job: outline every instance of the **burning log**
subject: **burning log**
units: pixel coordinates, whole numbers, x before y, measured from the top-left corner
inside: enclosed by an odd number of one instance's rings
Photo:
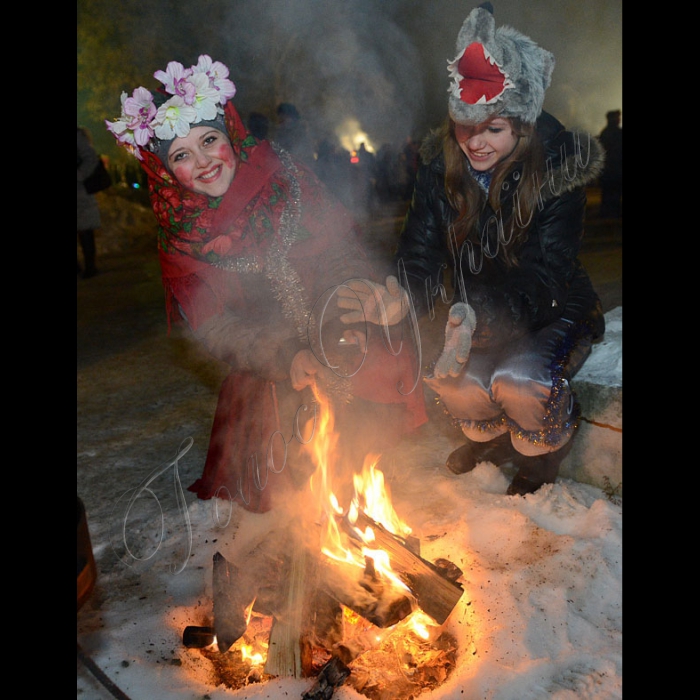
[[[339,565],[329,561],[323,563],[323,587],[333,598],[376,626],[382,628],[393,626],[413,612],[413,603],[406,594],[391,586],[385,586],[381,579],[377,577],[374,571],[373,563],[370,558],[360,579],[354,579]]]
[[[254,600],[244,597],[236,584],[238,569],[217,551],[213,558],[213,601],[214,629],[220,653],[226,652],[245,632],[248,622],[246,611]]]
[[[343,638],[342,608],[334,597],[330,596],[322,587],[320,580],[318,558],[299,541],[294,542],[290,570],[284,572],[287,585],[285,604],[274,612],[265,671],[272,675],[292,675],[296,677],[309,677],[317,674],[320,664],[316,657],[319,649],[329,650]],[[321,663],[327,659],[327,652]]]
[[[364,513],[360,511],[354,526],[349,523],[347,519],[343,519],[342,526],[352,539],[358,538],[354,527],[363,531],[370,526],[374,533],[375,540],[372,547],[386,551],[389,555],[392,569],[411,591],[421,609],[440,625],[445,622],[464,592],[462,587],[456,580],[462,572],[453,565],[449,570],[449,578],[443,572],[449,569],[444,565],[440,568],[417,555],[402,541]]]

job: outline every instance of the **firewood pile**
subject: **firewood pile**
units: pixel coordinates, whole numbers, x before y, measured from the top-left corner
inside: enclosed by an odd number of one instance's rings
[[[418,540],[399,538],[361,512],[358,523],[375,531],[376,549],[389,554],[398,585],[378,575],[373,558],[365,555],[364,571],[326,557],[308,544],[308,526],[302,538],[295,527],[275,532],[233,563],[218,552],[214,555],[212,572],[213,620],[183,630],[183,643],[210,660],[215,683],[233,689],[283,676],[309,678],[309,688],[303,700],[330,700],[336,688],[345,683],[372,700],[407,700],[442,685],[454,668],[457,650],[456,639],[443,627],[464,591],[457,581],[463,572],[446,559],[430,562],[420,556]],[[349,547],[354,547],[352,529],[343,518],[338,520]]]

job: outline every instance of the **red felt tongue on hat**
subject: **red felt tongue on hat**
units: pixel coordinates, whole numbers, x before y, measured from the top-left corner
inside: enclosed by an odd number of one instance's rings
[[[505,75],[496,64],[491,64],[486,57],[483,45],[478,43],[472,43],[465,50],[457,65],[457,69],[462,78],[459,84],[461,89],[460,99],[467,104],[475,104],[480,101],[488,102],[497,97],[505,90]]]

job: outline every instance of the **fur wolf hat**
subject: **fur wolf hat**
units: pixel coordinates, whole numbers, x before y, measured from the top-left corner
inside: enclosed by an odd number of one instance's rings
[[[532,40],[511,27],[505,25],[496,29],[492,3],[486,2],[472,10],[465,20],[458,35],[456,45],[457,57],[448,63],[448,71],[453,81],[449,88],[448,106],[450,117],[459,124],[470,125],[480,123],[494,116],[521,118],[525,123],[534,123],[542,110],[545,92],[550,83],[555,63],[553,54],[541,48]]]

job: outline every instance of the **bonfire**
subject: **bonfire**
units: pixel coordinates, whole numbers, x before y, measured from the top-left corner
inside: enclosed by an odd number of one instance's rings
[[[213,624],[185,628],[182,643],[210,659],[218,681],[235,690],[250,683],[263,683],[272,677],[287,676],[310,679],[310,688],[303,696],[305,700],[329,700],[335,688],[345,683],[370,698],[403,700],[442,685],[454,667],[458,645],[444,625],[464,592],[458,581],[463,572],[448,560],[427,561],[420,556],[420,542],[396,512],[380,466],[381,455],[367,455],[360,470],[352,475],[353,495],[347,504],[340,503],[334,488],[337,437],[331,403],[314,387],[317,411],[313,438],[305,445],[316,467],[308,482],[308,492],[298,502],[306,504],[295,517],[296,522],[256,545],[240,562],[229,561],[220,551],[213,556]],[[242,576],[242,570],[255,562],[255,576]]]

